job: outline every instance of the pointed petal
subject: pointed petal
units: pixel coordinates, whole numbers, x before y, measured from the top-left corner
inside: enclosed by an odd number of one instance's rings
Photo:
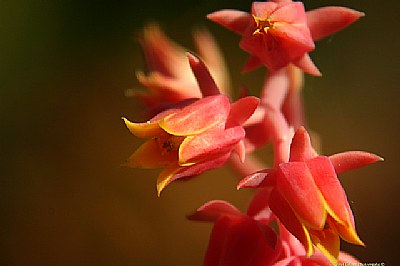
[[[340,237],[344,240],[349,243],[355,244],[356,245],[365,246],[365,245],[362,241],[358,235],[354,226],[355,225],[343,225],[339,223],[334,222],[329,220],[333,218],[329,218],[328,221],[330,221],[329,224],[334,230],[336,230]]]
[[[227,65],[227,63],[224,58],[222,51],[216,41],[212,35],[208,30],[204,29],[199,29],[194,32],[194,39],[196,47],[196,50],[204,61],[210,70],[217,86],[223,95],[231,95],[231,84],[229,72]]]
[[[157,184],[156,189],[157,187],[157,192],[158,198],[164,189],[164,188],[173,181],[179,178],[177,175],[177,173],[183,169],[183,167],[180,167],[176,164],[173,165],[168,167],[167,167],[161,172],[157,179]]]
[[[180,136],[184,136],[198,134],[218,125],[219,124],[225,124],[227,118],[229,113],[230,107],[229,99],[226,96],[220,95],[212,96],[201,99],[173,114],[166,117],[160,121],[160,127],[170,134]]]
[[[326,202],[328,211],[331,216],[340,223],[345,224],[351,224],[350,215],[352,215],[346,195],[344,190],[339,181],[337,177],[333,166],[330,161],[328,157],[324,156],[319,156],[312,159],[305,161],[314,179],[315,184],[316,184],[323,196]]]
[[[137,123],[130,122],[127,118],[122,118],[124,121],[127,127],[130,131],[133,134],[138,137],[143,138],[155,137],[156,136],[165,133],[163,129],[159,126],[158,122]]]
[[[272,169],[265,169],[247,176],[242,179],[237,185],[237,189],[246,188],[259,188],[268,186],[272,185],[275,181],[275,171]]]
[[[226,9],[227,10],[223,10],[217,11],[207,15],[207,18],[212,21],[217,23],[230,30],[234,31],[234,32],[242,35],[245,31],[249,23],[250,23],[251,15],[245,12],[236,10],[232,10]]]
[[[215,82],[208,69],[205,65],[203,61],[202,61],[191,53],[187,53],[187,55],[189,62],[191,68],[195,76],[201,92],[204,98],[205,97],[214,95],[218,95],[221,93],[220,92]]]
[[[319,8],[306,12],[307,18],[307,24],[310,29],[312,36],[314,40],[318,40],[332,34],[345,28],[357,20],[361,17],[366,15],[362,12],[343,7],[329,6],[331,7],[323,7]]]
[[[310,137],[308,133],[305,128],[301,125],[296,131],[291,143],[290,148],[290,157],[289,161],[291,162],[298,161],[303,161],[303,162],[313,157],[314,157],[314,152],[311,143]]]
[[[206,203],[200,207],[192,214],[187,217],[187,218],[191,220],[204,221],[216,221],[221,215],[225,215],[242,216],[243,214],[236,207],[229,203],[225,201],[221,200],[214,200]]]
[[[131,167],[136,168],[142,168],[149,169],[163,167],[176,163],[178,159],[178,155],[176,151],[174,152],[165,152],[160,146],[160,144],[157,139],[151,139],[146,142],[139,147],[127,160],[123,166]]]
[[[317,238],[319,239],[315,239],[314,243],[317,249],[319,249],[329,260],[333,265],[336,265],[339,254],[340,248],[340,239],[338,234],[330,230],[322,230],[324,231],[316,232],[316,234],[312,236]]]
[[[308,53],[307,53],[298,59],[293,61],[293,64],[300,68],[303,71],[308,74],[316,76],[322,76],[321,72],[320,72],[311,59]]]
[[[252,96],[247,96],[249,97],[245,97],[238,100],[232,104],[230,110],[226,124],[226,128],[230,128],[230,127],[242,125],[250,118],[257,108],[260,102],[259,98]]]
[[[291,162],[289,163],[284,163],[280,164],[277,176],[277,188],[281,195],[286,199],[289,204],[297,214],[299,218],[303,222],[309,227],[313,229],[319,230],[323,228],[326,221],[327,214],[325,210],[324,201],[322,196],[318,188],[314,182],[313,177],[308,168],[304,162]]]
[[[246,148],[244,142],[244,140],[242,139],[236,144],[234,149],[233,152],[237,154],[239,159],[241,163],[244,163],[246,156]]]
[[[217,130],[207,131],[201,134],[189,137],[184,140],[180,146],[179,151],[179,164],[182,165],[193,163],[206,160],[212,160],[216,156],[224,154],[229,153],[233,150],[238,142],[244,138],[245,132],[243,128],[239,126],[231,128],[224,130]]]
[[[313,254],[314,250],[310,235],[308,231],[304,225],[300,222],[297,216],[293,211],[293,210],[288,203],[282,196],[277,189],[273,189],[271,193],[269,201],[270,207],[275,215],[277,216],[287,230],[297,238],[303,245],[306,251],[307,256],[311,256]]]
[[[337,174],[338,174],[355,169],[360,168],[369,164],[384,160],[384,159],[374,154],[366,152],[360,151],[349,151],[347,152],[340,153],[329,156],[329,159],[334,167]]]

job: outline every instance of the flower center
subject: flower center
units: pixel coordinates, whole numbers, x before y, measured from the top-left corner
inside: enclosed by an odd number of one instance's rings
[[[258,34],[260,34],[267,33],[267,32],[273,25],[273,24],[269,18],[263,18],[257,17],[253,15],[253,18],[256,24],[256,28],[253,33],[253,35]]]
[[[157,142],[161,152],[161,155],[164,156],[172,152],[176,152],[179,148],[180,144],[181,144],[185,137],[175,136],[169,136],[165,137],[156,137],[155,140]]]

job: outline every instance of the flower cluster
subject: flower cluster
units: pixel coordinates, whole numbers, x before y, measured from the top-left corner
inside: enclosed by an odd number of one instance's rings
[[[198,176],[202,173],[223,166],[228,162],[242,177],[236,188],[253,188],[255,192],[246,212],[242,212],[228,202],[216,200],[206,203],[187,217],[192,220],[214,222],[203,265],[329,265],[348,262],[356,263],[356,259],[340,250],[340,239],[356,245],[364,245],[356,231],[354,217],[345,193],[337,175],[384,159],[376,155],[362,151],[349,151],[327,156],[319,155],[317,149],[312,146],[304,116],[301,92],[304,85],[304,73],[317,76],[322,75],[308,54],[315,49],[315,41],[342,30],[363,16],[362,12],[343,7],[323,7],[306,12],[303,3],[280,0],[262,2],[253,2],[249,13],[237,10],[222,10],[209,14],[207,18],[240,35],[240,48],[249,53],[250,57],[242,69],[246,72],[264,65],[268,70],[259,97],[243,95],[235,101],[231,100],[231,87],[227,68],[218,46],[210,33],[204,30],[193,33],[198,56],[169,39],[157,25],[153,24],[145,28],[140,40],[148,66],[148,73],[137,72],[137,79],[148,91],[134,94],[145,104],[146,113],[152,118],[145,122],[132,122],[125,118],[124,122],[131,133],[146,140],[127,160],[124,165],[139,168],[162,168],[157,180],[158,195],[173,181]],[[273,145],[274,161],[271,167],[264,166],[252,153],[265,145]]]

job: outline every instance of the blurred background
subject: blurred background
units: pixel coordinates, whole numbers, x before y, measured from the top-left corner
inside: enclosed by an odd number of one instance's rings
[[[205,14],[224,8],[235,8],[248,11],[251,2],[242,0],[156,1],[22,1],[0,0],[0,211],[1,215],[0,238],[0,265],[201,265],[212,224],[187,221],[185,216],[208,200],[225,199],[244,211],[252,194],[250,190],[236,191],[237,176],[228,168],[209,172],[189,182],[172,183],[157,199],[155,186],[157,171],[127,169],[119,166],[142,142],[129,133],[119,117],[124,116],[140,122],[141,109],[136,100],[125,96],[125,90],[139,87],[134,72],[145,68],[137,37],[143,26],[152,21],[157,21],[169,36],[189,49],[193,48],[191,33],[194,27],[207,27],[215,36],[226,56],[235,89],[244,84],[255,93],[259,90],[265,71],[261,69],[245,75],[239,74],[247,55],[238,48],[239,37],[206,20]],[[343,244],[343,248],[365,262],[384,262],[388,265],[395,265],[399,237],[399,174],[400,169],[399,146],[399,74],[398,1],[332,1],[304,1],[307,9],[328,5],[343,5],[366,12],[366,16],[346,30],[319,42],[311,56],[324,75],[320,78],[307,76],[304,100],[309,127],[320,135],[324,154],[328,155],[347,150],[364,150],[374,152],[385,158],[385,161],[340,176],[355,215],[358,232],[367,246],[359,247]],[[268,160],[271,151],[268,147],[262,154]]]

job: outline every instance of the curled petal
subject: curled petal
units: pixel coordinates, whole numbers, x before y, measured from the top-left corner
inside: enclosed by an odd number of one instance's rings
[[[221,200],[214,200],[206,203],[199,208],[192,214],[188,216],[188,219],[192,220],[203,221],[216,221],[221,215],[225,215],[242,216],[243,214],[235,207],[231,204],[225,201]]]
[[[224,130],[219,129],[215,130],[207,131],[201,134],[193,136],[187,137],[183,142],[180,147],[179,152],[179,164],[182,165],[193,163],[206,160],[222,154],[230,153],[235,147],[237,143],[244,138],[245,132],[243,128],[239,126],[235,127]]]
[[[217,11],[207,15],[207,18],[212,21],[217,23],[239,34],[243,34],[245,31],[249,23],[251,18],[250,14],[247,13],[242,11],[225,9],[227,10],[223,10]]]
[[[166,117],[160,121],[160,127],[170,134],[180,136],[187,136],[201,133],[220,124],[224,125],[229,114],[230,106],[229,100],[226,96],[220,95],[211,96],[200,99],[192,104],[185,107],[179,111]]]
[[[163,133],[165,131],[159,126],[158,122],[150,122],[150,121],[146,123],[134,123],[125,118],[122,118],[124,121],[127,127],[130,131],[133,134],[138,137],[145,138],[154,137],[159,135]]]
[[[364,13],[351,9],[343,7],[329,6],[331,7],[323,7],[319,8],[306,12],[307,18],[307,24],[310,29],[312,36],[314,40],[318,40],[332,34],[345,28],[357,20],[361,17],[365,15]]]
[[[360,151],[349,151],[347,152],[340,153],[329,156],[329,159],[334,167],[337,174],[355,169],[360,168],[369,164],[384,160],[383,158],[371,153]]]

